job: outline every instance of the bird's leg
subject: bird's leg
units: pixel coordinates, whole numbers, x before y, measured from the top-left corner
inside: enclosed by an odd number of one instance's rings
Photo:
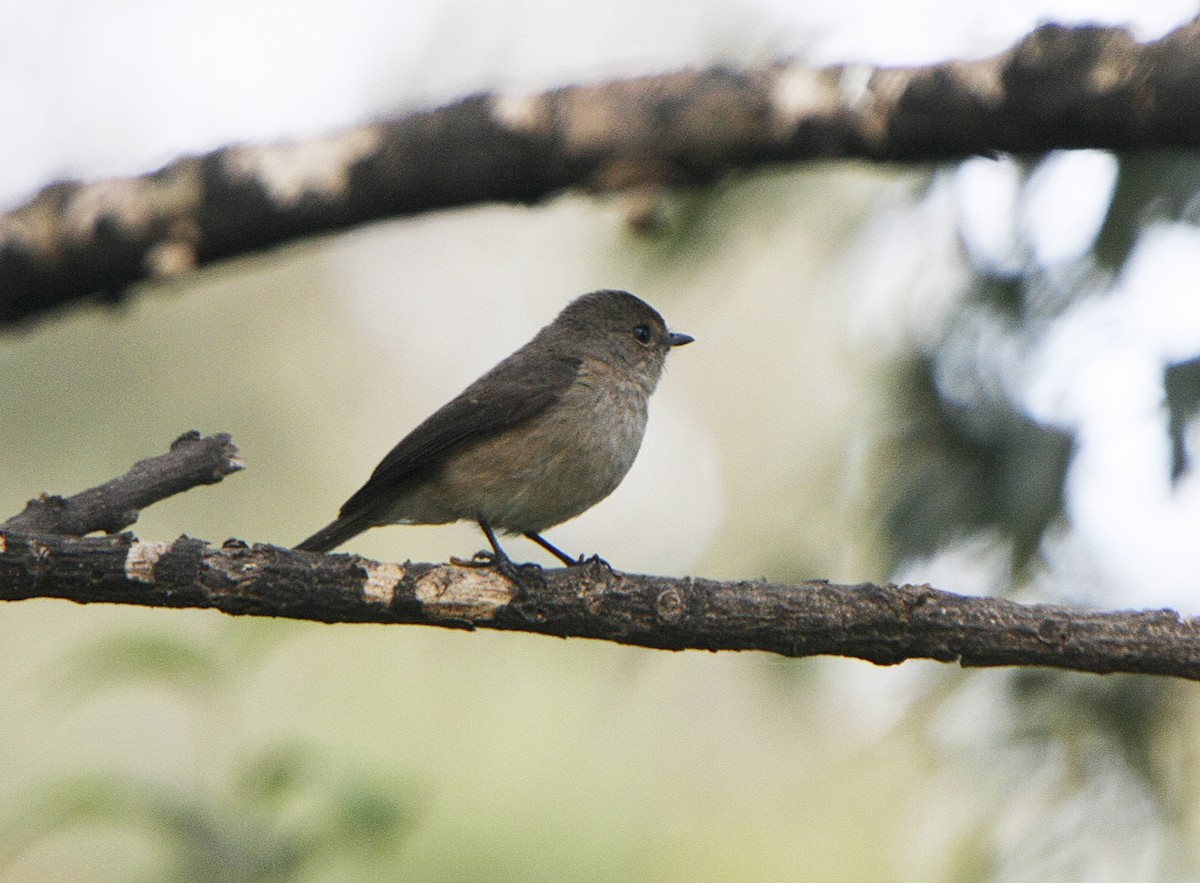
[[[583,562],[583,556],[578,559],[572,558],[539,535],[534,532],[525,532],[523,535],[528,539],[534,542],[556,557],[567,566],[571,566],[579,564]]]
[[[540,565],[533,562],[518,564],[514,563],[502,549],[491,527],[485,519],[478,517],[476,521],[487,538],[492,548],[491,552],[484,550],[476,553],[469,562],[451,558],[452,563],[467,566],[492,566],[504,576],[514,582],[523,593],[524,589],[524,579],[527,574],[541,569]]]
[[[500,545],[494,532],[486,520],[478,517],[477,522],[492,547],[492,554],[482,551],[473,556],[477,560],[493,564],[502,569],[506,567],[511,568],[515,566]]]
[[[611,565],[597,554],[587,557],[580,555],[578,559],[573,559],[538,534],[530,532],[522,534],[528,539],[536,543],[555,556],[568,567],[598,564],[611,570]]]

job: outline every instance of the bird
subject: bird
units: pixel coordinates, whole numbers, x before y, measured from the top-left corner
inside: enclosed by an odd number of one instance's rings
[[[491,369],[411,431],[384,457],[364,485],[343,504],[335,520],[294,547],[297,551],[328,552],[370,528],[390,524],[442,524],[464,520],[476,521],[492,550],[475,554],[472,563],[494,565],[510,575],[517,568],[502,548],[495,533],[525,536],[568,566],[584,563],[583,555],[574,559],[540,536],[545,530],[579,515],[609,495],[627,474],[639,451],[647,424],[648,400],[658,385],[668,352],[695,339],[689,335],[670,331],[659,312],[626,290],[603,289],[575,298],[528,343]]]

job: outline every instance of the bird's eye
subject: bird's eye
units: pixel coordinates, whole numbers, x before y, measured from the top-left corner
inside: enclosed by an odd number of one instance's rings
[[[647,344],[651,341],[652,337],[651,331],[647,325],[638,325],[633,330],[633,335],[637,341],[643,344]]]

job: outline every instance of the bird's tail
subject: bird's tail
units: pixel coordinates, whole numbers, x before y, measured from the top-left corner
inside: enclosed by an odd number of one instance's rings
[[[372,526],[369,522],[351,518],[339,518],[294,547],[295,550],[325,553],[333,549]]]

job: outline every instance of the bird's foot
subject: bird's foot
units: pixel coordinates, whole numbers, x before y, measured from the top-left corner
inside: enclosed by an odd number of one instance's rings
[[[581,554],[578,559],[568,566],[573,567],[583,567],[594,566],[603,568],[612,571],[611,564],[597,554],[586,556]]]
[[[535,562],[515,563],[505,555],[486,550],[479,550],[468,560],[455,557],[450,558],[452,564],[469,567],[489,567],[493,568],[516,586],[518,591],[514,601],[522,598],[529,587],[527,583],[532,581],[538,586],[544,585],[539,574],[542,570],[542,566]]]

